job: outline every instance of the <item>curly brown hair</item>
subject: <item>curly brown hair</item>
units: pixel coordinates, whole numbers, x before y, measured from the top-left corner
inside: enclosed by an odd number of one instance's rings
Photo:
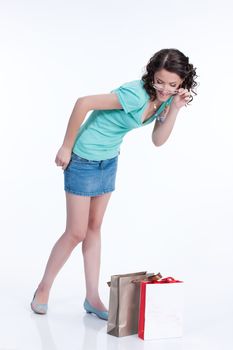
[[[146,67],[146,71],[141,78],[144,83],[143,86],[153,102],[156,98],[156,91],[153,86],[154,74],[161,69],[165,69],[170,72],[175,73],[180,77],[183,81],[180,87],[187,89],[197,95],[194,89],[198,84],[195,80],[197,76],[196,73],[196,68],[194,68],[193,64],[189,63],[189,57],[186,56],[180,51],[177,49],[172,48],[168,49],[163,49],[155,53],[150,59]],[[192,94],[190,96],[189,103],[193,100]]]

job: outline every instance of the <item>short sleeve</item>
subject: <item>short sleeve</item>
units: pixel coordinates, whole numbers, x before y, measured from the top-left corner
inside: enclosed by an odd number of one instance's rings
[[[143,88],[139,80],[135,80],[133,81],[124,83],[124,84],[117,88],[112,90],[111,93],[114,92],[118,97],[119,101],[122,106],[122,107],[126,113],[130,113],[134,111],[138,110],[144,105],[145,101],[145,93],[143,92]]]

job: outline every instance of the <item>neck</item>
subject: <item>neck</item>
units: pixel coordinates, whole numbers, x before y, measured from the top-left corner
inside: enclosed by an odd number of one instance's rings
[[[156,98],[153,102],[155,108],[156,105],[156,109],[158,109],[162,103],[161,101],[160,101]]]

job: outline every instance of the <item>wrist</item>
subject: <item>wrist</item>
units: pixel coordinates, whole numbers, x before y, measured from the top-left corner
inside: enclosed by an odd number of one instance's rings
[[[64,141],[62,145],[62,148],[68,150],[66,151],[70,151],[71,153],[72,147],[68,142]]]
[[[171,106],[171,110],[178,112],[179,112],[179,111],[181,107],[176,106],[175,103],[172,103]]]

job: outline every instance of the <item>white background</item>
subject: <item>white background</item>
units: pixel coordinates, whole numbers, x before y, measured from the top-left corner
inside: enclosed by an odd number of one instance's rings
[[[1,284],[0,349],[74,349],[78,348],[113,349],[133,347],[137,349],[153,347],[132,336],[124,340],[105,335],[105,327],[101,331],[97,342],[98,326],[90,331],[91,320],[83,318],[82,326],[76,326],[83,316],[82,303],[85,295],[83,266],[80,246],[75,250],[55,281],[50,298],[50,314],[43,319],[31,314],[29,306],[34,290],[41,277],[52,246],[65,229],[65,193],[63,187],[63,172],[55,163],[55,156],[62,143],[69,118],[76,99],[81,96],[109,92],[125,82],[141,78],[149,58],[161,48],[179,48],[197,68],[199,86],[191,106],[181,109],[171,135],[164,145],[156,148],[151,141],[153,123],[127,134],[121,148],[116,186],[105,215],[102,231],[102,257],[100,283],[100,293],[107,306],[109,288],[106,284],[112,274],[146,270],[184,280],[186,291],[186,337],[179,344],[163,343],[162,347],[168,344],[173,348],[213,348],[225,342],[224,349],[232,348],[231,328],[233,311],[232,252],[233,217],[232,112],[232,1],[187,1],[183,0],[155,1],[149,0],[87,1],[61,0],[15,1],[0,0],[0,80],[1,214],[0,260]],[[87,332],[83,338],[77,337],[77,329]]]

